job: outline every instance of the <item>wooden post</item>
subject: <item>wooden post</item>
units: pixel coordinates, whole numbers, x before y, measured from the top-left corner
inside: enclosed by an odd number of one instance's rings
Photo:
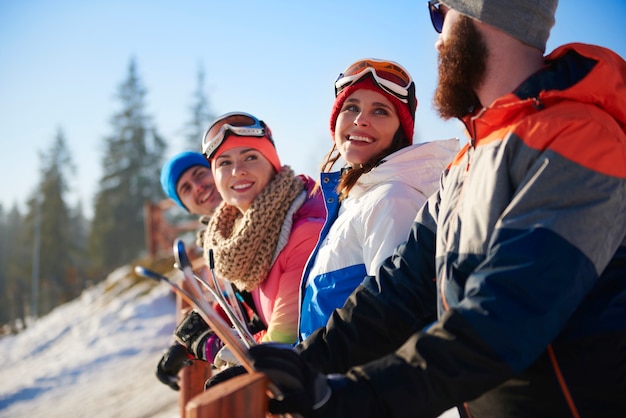
[[[180,417],[185,417],[185,405],[195,396],[204,392],[204,385],[207,379],[211,377],[212,373],[210,364],[206,362],[195,360],[191,366],[183,367],[179,374],[179,385],[180,387],[179,402]],[[177,324],[181,321],[191,309],[191,306],[178,295],[177,296],[176,302],[177,308]],[[190,289],[186,283],[182,283],[183,290],[190,291]]]
[[[267,386],[267,378],[262,373],[254,373],[237,376],[219,384],[190,400],[185,409],[184,418],[266,418],[268,409],[268,399],[266,394]]]

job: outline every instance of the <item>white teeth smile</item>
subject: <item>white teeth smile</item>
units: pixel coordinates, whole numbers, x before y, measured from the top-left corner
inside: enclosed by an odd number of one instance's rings
[[[348,138],[349,141],[357,141],[361,142],[372,143],[373,142],[372,138],[362,136],[350,135]]]
[[[247,184],[242,184],[234,185],[232,188],[236,190],[243,189],[251,186],[252,183],[245,183]]]

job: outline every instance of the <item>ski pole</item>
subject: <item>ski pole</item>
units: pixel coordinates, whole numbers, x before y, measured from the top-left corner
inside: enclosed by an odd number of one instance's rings
[[[242,342],[230,333],[230,329],[223,319],[213,310],[208,305],[208,312],[204,312],[208,318],[203,318],[207,322],[222,341],[227,344],[235,356],[241,363],[248,372],[253,373],[255,370],[247,354],[246,349]],[[207,306],[206,302],[203,304],[202,292],[197,282],[193,277],[192,268],[186,253],[184,244],[182,240],[178,239],[174,242],[174,253],[176,262],[182,267],[183,274],[185,281],[189,283],[198,297],[197,301],[206,310]],[[274,398],[278,400],[283,400],[284,396],[281,391],[273,382],[268,381],[268,389]],[[208,320],[209,312],[214,317],[213,323]],[[220,328],[218,334],[218,330],[213,328],[214,323]],[[202,311],[198,312],[202,315]]]
[[[188,292],[166,277],[141,266],[136,266],[134,271],[138,274],[149,279],[166,282],[173,290],[197,310],[200,315],[222,341],[226,344],[248,372],[254,372],[254,369],[247,354],[247,347],[244,346],[243,342],[232,334],[230,326],[206,303],[192,295]]]
[[[188,258],[182,241],[179,241],[176,252],[178,254],[175,266],[183,272],[188,271],[192,277],[206,288],[222,308],[240,336],[248,348],[257,343],[254,338],[250,333],[247,327],[233,311],[233,310],[220,293],[219,288],[216,290],[211,287],[204,279],[193,273],[191,264]]]
[[[232,287],[230,283],[225,283],[226,292],[229,300],[234,312],[241,321],[245,323],[244,315],[242,311],[239,303],[236,298],[235,294]],[[209,248],[208,252],[209,264],[209,270],[215,286],[219,289],[221,288],[220,281],[217,277],[214,272],[214,268],[215,264],[214,261],[213,250]]]

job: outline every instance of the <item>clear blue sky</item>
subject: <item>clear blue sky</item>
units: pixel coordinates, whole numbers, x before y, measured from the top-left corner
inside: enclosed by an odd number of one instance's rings
[[[59,0],[0,0],[0,202],[7,211],[17,203],[21,210],[40,179],[38,152],[49,150],[58,127],[63,130],[77,169],[76,177],[71,179],[68,200],[72,205],[80,197],[87,215],[91,216],[93,196],[100,176],[104,138],[112,132],[110,117],[121,108],[115,96],[120,83],[126,78],[129,60],[135,58],[139,74],[147,91],[147,111],[170,146],[168,156],[182,149],[185,140],[181,131],[188,120],[199,67],[205,69],[205,90],[214,114],[236,110],[248,111],[265,120],[273,130],[281,160],[298,171],[316,176],[319,161],[331,145],[327,118],[334,98],[333,83],[338,73],[355,60],[368,56],[398,61],[410,71],[416,82],[419,103],[416,120],[417,142],[464,135],[458,121],[442,122],[432,110],[431,100],[436,81],[436,34],[431,26],[425,1],[320,0],[313,2],[266,0],[221,1],[121,0],[97,1]],[[603,45],[626,57],[626,1],[608,0],[599,3],[580,0],[561,0],[548,51],[563,43],[576,41]]]

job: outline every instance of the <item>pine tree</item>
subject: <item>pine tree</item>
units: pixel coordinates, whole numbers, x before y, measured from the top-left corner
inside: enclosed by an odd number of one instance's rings
[[[0,202],[0,324],[8,323],[10,319],[10,313],[8,307],[9,301],[7,292],[8,282],[7,268],[10,261],[8,256],[10,246],[9,227],[4,209]]]
[[[2,322],[11,324],[11,328],[15,331],[17,323],[23,322],[26,314],[24,309],[29,300],[29,279],[31,255],[30,248],[25,246],[23,240],[24,220],[16,204],[4,217],[4,224],[0,236],[2,247],[0,251],[1,257],[1,268],[4,280],[4,286],[1,294],[0,305],[3,313]]]
[[[144,203],[148,201],[156,201],[160,196],[159,174],[166,145],[152,124],[145,112],[144,99],[146,92],[138,76],[134,59],[130,61],[127,78],[119,87],[118,96],[122,104],[122,109],[112,117],[113,134],[104,140],[106,149],[103,155],[102,168],[103,173],[95,200],[94,216],[88,242],[88,248],[91,259],[102,275],[117,267],[134,259],[145,249],[144,230]]]
[[[216,117],[210,110],[209,102],[204,91],[204,79],[205,75],[203,70],[200,66],[197,76],[197,88],[193,95],[193,104],[190,109],[192,113],[192,117],[185,128],[187,139],[187,148],[188,150],[200,152],[202,137],[209,125]]]
[[[71,235],[70,213],[64,196],[68,190],[68,179],[76,172],[62,130],[59,129],[49,150],[44,153],[39,152],[41,180],[36,190],[28,202],[29,212],[26,217],[23,240],[32,250],[31,276],[33,281],[30,295],[39,295],[31,307],[34,311],[31,315],[45,314],[58,305],[66,302],[78,295],[81,289],[73,289],[68,285],[67,276],[72,267],[70,254],[74,245]]]
[[[87,250],[87,240],[89,228],[89,223],[84,214],[81,200],[75,206],[69,209],[69,220],[70,227],[69,234],[72,246],[68,248],[68,252],[70,259],[70,270],[68,271],[66,279],[67,287],[72,294],[78,295],[90,284],[91,262]]]

